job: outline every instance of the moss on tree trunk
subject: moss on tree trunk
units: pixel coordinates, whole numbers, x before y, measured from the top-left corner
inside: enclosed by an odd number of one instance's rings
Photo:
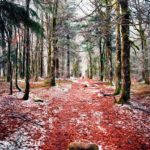
[[[121,54],[122,58],[122,87],[121,96],[118,102],[122,104],[127,103],[130,98],[130,87],[131,83],[130,76],[130,49],[129,32],[129,18],[130,20],[129,16],[130,16],[128,8],[128,0],[119,0],[120,6],[121,4],[122,16],[121,24],[122,26],[121,30],[122,34],[122,51],[121,49],[122,55]]]
[[[120,22],[118,22],[116,26],[116,64],[115,68],[116,66],[115,71],[115,84],[116,88],[114,94],[115,95],[116,95],[120,94],[121,88],[121,43],[120,28]],[[117,0],[116,7],[116,15],[119,16],[120,16],[120,8],[119,3]]]

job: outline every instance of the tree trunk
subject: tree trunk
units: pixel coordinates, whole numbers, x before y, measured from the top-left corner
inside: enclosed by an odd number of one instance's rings
[[[65,64],[65,59],[64,50],[62,50],[61,55],[61,61],[62,59],[61,64],[61,77],[64,77]]]
[[[38,80],[39,74],[39,46],[40,48],[39,41],[39,37],[37,37],[37,39],[35,49],[35,82],[39,81]]]
[[[69,45],[70,39],[69,35],[67,35],[67,78],[70,78],[70,45],[69,47],[70,43]]]
[[[110,16],[111,12],[111,7],[109,5],[108,1],[106,0],[106,5],[107,5],[106,9],[107,17],[107,23],[106,27],[107,25],[106,40],[106,51],[109,64],[109,77],[110,83],[112,86],[113,76],[113,72],[112,57],[112,52],[111,37],[111,20]]]
[[[92,65],[93,67],[92,62],[92,56],[90,51],[88,51],[89,57],[90,68],[89,68],[90,70],[89,74],[89,78],[92,79],[93,77],[93,70]]]
[[[41,50],[40,63],[40,76],[43,77],[44,75],[44,57],[43,44],[43,36],[41,39]]]
[[[19,55],[19,75],[21,78],[22,72],[22,68],[23,64],[22,66],[23,61],[22,63],[22,57],[23,45],[24,43],[22,39],[21,33],[19,27],[18,29],[18,36],[19,34],[18,39],[18,47],[19,53],[18,51]]]
[[[52,16],[53,14],[52,23],[53,26],[52,31],[52,40],[51,47],[52,45],[51,52],[51,69],[50,82],[50,86],[54,86],[56,85],[55,76],[55,61],[57,49],[57,40],[58,42],[56,35],[56,31],[57,19],[58,5],[58,0],[56,0],[53,5],[53,12]]]
[[[16,63],[15,61],[16,65],[16,69],[15,82],[16,88],[20,91],[22,91],[18,84],[18,44],[17,42],[16,53]]]
[[[42,36],[40,39],[40,66],[39,64],[40,72],[40,77],[43,77],[44,73],[44,67],[43,69],[44,61],[44,49],[43,51],[44,44],[44,40]],[[41,24],[43,28],[44,26],[43,13],[41,13]]]
[[[55,43],[54,45],[52,41],[52,45],[53,45],[51,49],[51,68],[50,81],[50,86],[55,86],[56,85],[55,78],[55,46],[54,48]]]
[[[13,77],[12,73],[13,75],[12,69],[11,56],[11,41],[9,41],[8,44],[8,51],[9,55],[8,53],[9,60],[8,64],[9,63],[8,67],[9,65],[8,69],[9,67],[9,71],[10,75],[9,73],[10,85],[10,95],[14,94],[13,93],[13,88],[12,90],[13,86],[12,88],[13,84],[12,75]]]
[[[11,48],[12,42],[12,26],[11,26],[7,28],[9,29],[8,30],[6,34],[7,34],[8,44],[8,51],[7,58],[8,56],[7,60],[8,58],[7,62],[8,60],[7,73],[7,81],[9,81],[10,85],[10,95],[14,94],[13,93],[12,84],[13,84],[12,81],[13,83],[12,78],[13,75],[11,74],[13,74],[12,69],[11,54],[11,50],[12,46]]]
[[[27,38],[26,33],[26,28],[24,31],[23,44],[23,54],[22,67],[21,77],[23,80],[25,76],[25,72],[26,66],[25,68],[26,58],[26,36]]]
[[[30,58],[30,62],[31,70],[30,74],[33,76],[35,76],[36,72],[35,65],[36,61],[36,57],[35,56],[36,52],[33,45],[35,39],[34,36],[33,32],[31,32],[31,36],[29,37],[31,37],[30,42],[31,40],[30,49],[31,53],[29,54],[31,55]],[[36,45],[35,44],[35,46],[36,46]]]
[[[100,38],[99,42],[99,46],[100,60],[100,81],[103,81],[104,75],[104,48],[103,50],[104,46],[103,47],[102,49],[102,39]],[[104,44],[104,43],[103,42],[103,44]]]
[[[127,103],[130,98],[130,87],[131,83],[130,74],[130,49],[129,32],[129,15],[130,17],[128,6],[128,0],[119,0],[120,6],[121,4],[122,18],[121,23],[122,29],[121,27],[122,39],[122,49],[121,53],[122,57],[122,75],[123,73],[122,80],[122,89],[121,96],[118,102],[122,104]]]
[[[45,15],[47,24],[46,25],[47,32],[48,38],[47,37],[48,43],[48,63],[47,61],[48,64],[47,69],[47,73],[48,77],[50,77],[51,69],[51,51],[52,45],[51,47],[52,41],[51,42],[52,37],[51,30],[52,26],[50,22],[51,20],[50,21],[50,16],[47,14]]]
[[[59,70],[59,59],[57,58],[55,59],[56,67],[56,78],[59,78],[60,75]]]
[[[149,77],[149,68],[148,70],[149,66],[149,62],[148,60],[149,58],[148,53],[148,49],[147,45],[146,41],[147,42],[145,38],[144,41],[144,78],[145,84],[150,84]]]
[[[5,35],[4,31],[0,34],[2,34],[2,54],[5,55],[6,55],[6,48],[5,39]],[[3,69],[3,77],[7,76],[6,75],[6,67],[5,62],[4,60],[2,65]]]
[[[148,67],[149,69],[148,62],[149,64],[148,59],[148,50],[146,37],[144,31],[142,27],[142,24],[139,19],[139,27],[141,42],[142,47],[143,59],[143,68],[142,72],[143,78],[145,82],[145,84],[149,84],[149,70]]]
[[[26,82],[25,93],[23,99],[24,100],[28,100],[29,96],[30,86],[30,40],[29,27],[26,27],[26,79],[25,84]],[[29,10],[30,0],[26,0],[26,9],[28,13],[28,18],[29,16]]]
[[[117,22],[116,29],[116,64],[115,68],[116,66],[115,71],[115,84],[116,88],[114,94],[115,95],[116,95],[120,94],[121,88],[121,43],[120,28],[120,22]],[[120,16],[120,8],[118,0],[117,2],[116,11],[116,15],[119,16]]]

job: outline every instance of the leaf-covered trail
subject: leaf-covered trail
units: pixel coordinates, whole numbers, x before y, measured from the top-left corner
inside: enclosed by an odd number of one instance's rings
[[[146,150],[150,149],[150,117],[149,113],[136,109],[134,109],[129,106],[120,106],[114,104],[114,98],[111,96],[103,96],[103,93],[113,93],[113,89],[104,83],[91,81],[92,80],[77,80],[76,82],[62,85],[52,88],[40,88],[32,90],[31,98],[27,101],[23,101],[16,98],[21,96],[23,96],[17,93],[13,96],[7,96],[3,93],[0,99],[0,149],[25,150],[65,150],[69,142],[80,139],[85,139],[96,143],[104,150]],[[42,103],[33,101],[37,96],[45,101]],[[148,110],[146,106],[144,109]]]

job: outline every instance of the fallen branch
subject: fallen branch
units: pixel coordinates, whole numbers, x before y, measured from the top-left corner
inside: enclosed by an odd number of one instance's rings
[[[150,114],[150,111],[142,108],[140,107],[134,106],[130,101],[128,104],[132,109],[136,109],[144,112]]]
[[[9,115],[8,116],[8,117],[15,118],[22,120],[25,122],[25,121],[30,123],[34,125],[36,125],[42,127],[44,127],[42,125],[34,121],[32,121],[32,118],[28,118],[26,115],[26,114],[21,115],[23,114],[17,114],[13,113]]]
[[[117,101],[116,96],[115,98],[114,94],[105,94],[105,93],[101,91],[100,93],[105,97],[108,96],[112,96],[114,99],[115,104]]]

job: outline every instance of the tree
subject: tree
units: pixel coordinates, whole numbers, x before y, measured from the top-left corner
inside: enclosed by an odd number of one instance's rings
[[[25,41],[26,55],[26,68],[25,66],[26,70],[26,78],[25,82],[26,84],[25,89],[25,93],[23,97],[24,100],[28,100],[29,96],[30,88],[30,30],[29,26],[26,25],[25,28],[25,32],[26,34],[25,39],[26,37]],[[26,6],[27,18],[30,18],[30,11],[29,13],[30,9],[30,4],[31,0],[26,0]],[[42,35],[43,37],[43,28],[40,28],[40,26],[34,26],[38,24],[33,24],[33,26],[37,27],[36,32],[37,30],[37,33]]]
[[[115,84],[116,88],[114,94],[115,95],[116,95],[120,94],[121,88],[121,42],[120,27],[120,20],[118,19],[117,21],[116,28],[116,59],[115,74]],[[118,17],[119,19],[120,14],[120,8],[119,1],[117,0],[116,2],[116,6],[115,11],[116,9],[116,13],[117,19]]]
[[[111,14],[111,5],[110,7],[111,1],[107,0],[106,1],[106,6],[107,4],[106,9],[106,49],[107,57],[109,64],[110,69],[109,67],[110,71],[109,72],[109,77],[110,83],[112,86],[113,76],[113,71],[112,56],[112,50],[111,37],[112,39],[111,32],[111,16],[110,18]]]
[[[25,31],[26,29],[26,40],[25,44],[26,48],[26,80],[25,84],[26,82],[25,93],[23,97],[23,100],[28,100],[29,96],[30,85],[29,81],[30,83],[30,38],[29,27],[26,26]],[[29,12],[30,0],[26,0],[26,9],[28,17],[29,19]]]
[[[122,87],[121,96],[118,102],[122,104],[127,103],[130,98],[130,87],[131,83],[130,74],[130,48],[129,31],[129,25],[130,17],[128,5],[128,0],[119,0],[119,3],[121,7],[122,16],[121,21],[121,25],[122,41],[122,51],[121,49],[122,57]]]
[[[41,44],[40,49],[40,76],[43,77],[44,75],[44,60],[43,62],[44,58],[44,39],[42,36],[40,40],[40,46]],[[41,22],[42,28],[44,26],[43,13],[41,13]]]
[[[100,81],[103,81],[104,77],[104,69],[105,57],[105,53],[104,48],[105,50],[104,46],[105,48],[105,43],[100,36],[99,42],[99,46],[100,60],[100,72],[99,70],[100,74]],[[102,41],[103,41],[103,42],[102,43]]]
[[[67,78],[70,78],[70,38],[68,34],[67,37]]]
[[[15,72],[16,70],[15,81],[16,88],[20,91],[22,91],[18,84],[18,53],[19,45],[17,41],[16,46],[16,55],[15,53],[16,59],[15,58],[16,68]],[[15,27],[15,36],[17,36],[17,32]]]
[[[57,49],[57,44],[58,40],[56,36],[56,28],[57,22],[58,6],[58,2],[59,2],[58,0],[54,0],[54,2],[52,8],[52,31],[51,35],[52,33],[51,46],[51,65],[50,80],[50,86],[54,86],[56,85],[55,76],[55,61]]]

